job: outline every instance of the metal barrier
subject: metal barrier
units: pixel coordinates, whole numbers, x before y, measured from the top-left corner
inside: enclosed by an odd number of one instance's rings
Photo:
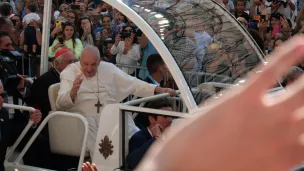
[[[232,78],[227,76],[211,73],[202,72],[190,71],[185,71],[181,72],[183,73],[186,80],[191,87],[197,87],[199,84],[207,82],[231,82],[232,80]],[[135,75],[133,76],[138,76],[138,71],[142,70],[143,72],[148,70],[146,69],[148,68],[140,66],[124,65],[120,64],[116,64],[117,67],[121,69],[122,67],[131,69],[135,69]],[[189,84],[195,80],[196,84]]]
[[[8,162],[8,161],[17,147],[20,143],[26,134],[33,125],[34,123],[33,121],[29,121],[28,123],[15,142],[8,152],[6,156],[6,158],[4,162],[4,163]],[[15,105],[4,103],[3,106],[3,108],[15,109],[19,110],[28,111],[34,111],[35,109],[31,107],[27,107],[23,106]]]
[[[172,106],[172,110],[176,112],[186,113],[187,111],[186,105],[184,104],[182,100],[179,96],[177,97],[170,97],[170,95],[169,93],[165,93],[163,94],[159,94],[154,96],[137,99],[133,100],[123,103],[123,104],[132,106],[139,105],[139,107],[143,107],[147,102],[149,102],[157,100],[166,98],[173,101]],[[199,89],[197,88],[193,88],[191,91],[195,93],[199,91]],[[179,89],[178,91],[177,89],[176,94],[179,95],[180,93]],[[133,115],[133,119],[138,115],[135,115],[137,114]]]
[[[228,83],[226,82],[231,82],[231,78],[227,76],[210,73],[202,72],[196,72],[187,71],[183,72],[184,75],[186,80],[191,88],[193,88],[193,90],[197,90],[197,87],[203,83],[213,82],[223,82]],[[137,100],[136,101],[137,97],[132,95],[128,96],[123,102],[124,104],[129,105],[138,105],[142,108],[144,106],[146,102],[156,100],[163,98],[167,98],[172,101],[172,107],[173,111],[180,112],[185,112],[188,110],[184,107],[186,107],[183,103],[182,99],[179,97],[168,97],[170,96],[165,94],[163,95],[157,95],[150,98],[144,98]],[[147,67],[138,66],[124,65],[120,64],[116,64],[117,67],[121,69],[122,67],[126,68],[135,69],[135,72],[134,76],[138,76],[138,71],[143,71],[141,72],[147,71]],[[196,92],[191,91],[194,93]]]

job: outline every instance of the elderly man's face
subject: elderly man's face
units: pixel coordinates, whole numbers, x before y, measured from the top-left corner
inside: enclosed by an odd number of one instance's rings
[[[69,64],[74,63],[76,59],[72,52],[66,52],[68,53],[64,53],[61,57],[61,61],[55,60],[55,67],[57,71],[62,72]]]
[[[100,60],[96,53],[92,52],[93,51],[86,50],[85,52],[84,50],[80,59],[80,63],[83,74],[87,77],[94,77],[97,72],[97,71],[99,64]]]

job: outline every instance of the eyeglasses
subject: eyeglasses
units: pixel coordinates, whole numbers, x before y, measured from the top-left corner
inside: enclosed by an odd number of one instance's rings
[[[7,94],[8,93],[4,92],[0,94],[0,97],[4,98],[3,99],[7,97]]]
[[[68,17],[66,18],[75,19],[75,17],[73,16],[66,16]]]
[[[122,31],[132,33],[133,31],[133,29],[126,29]]]
[[[104,20],[106,21],[103,21],[103,23],[110,23],[112,21],[108,20]]]
[[[89,17],[87,16],[81,16],[80,19],[88,19],[89,21]]]

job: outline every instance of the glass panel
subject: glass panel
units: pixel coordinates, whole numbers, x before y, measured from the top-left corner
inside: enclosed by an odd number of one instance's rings
[[[251,40],[248,33],[237,23],[228,12],[224,11],[222,7],[209,0],[132,0],[125,0],[124,3],[126,3],[144,19],[154,30],[164,42],[182,71],[186,80],[192,89],[203,83],[213,82],[235,84],[240,78],[244,76],[260,62],[263,56],[260,49]],[[198,104],[214,93],[197,93],[193,92]]]

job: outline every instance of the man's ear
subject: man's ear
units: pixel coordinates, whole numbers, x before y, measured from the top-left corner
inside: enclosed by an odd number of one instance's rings
[[[54,60],[54,67],[57,68],[55,67],[59,66],[59,64],[58,60]]]

